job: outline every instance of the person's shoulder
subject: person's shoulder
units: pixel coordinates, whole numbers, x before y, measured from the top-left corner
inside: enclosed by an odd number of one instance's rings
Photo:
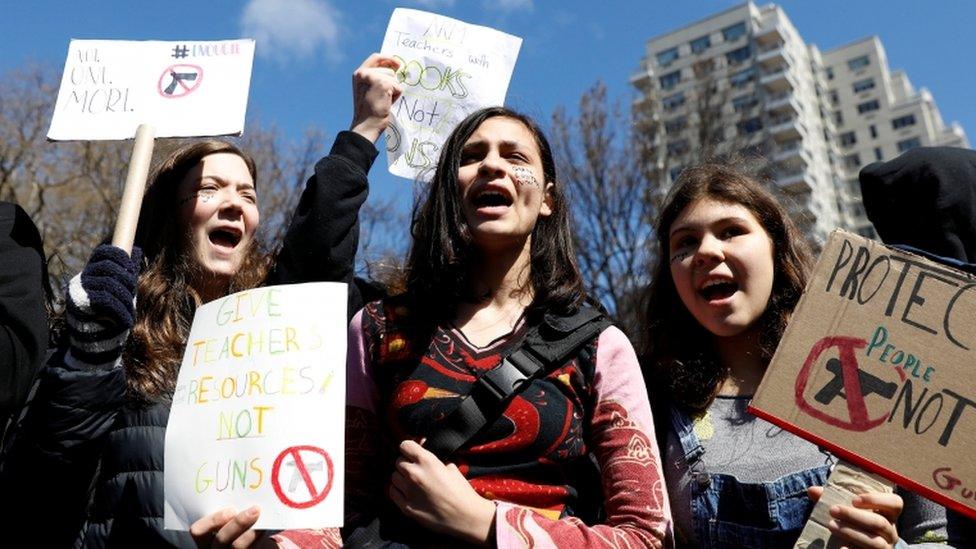
[[[30,220],[28,215],[19,204],[4,201],[0,201],[0,225],[3,235],[9,235],[14,226],[24,220]]]
[[[597,340],[598,348],[602,356],[615,355],[620,352],[624,352],[629,355],[635,353],[633,345],[626,333],[620,328],[613,324],[608,324],[599,334]]]

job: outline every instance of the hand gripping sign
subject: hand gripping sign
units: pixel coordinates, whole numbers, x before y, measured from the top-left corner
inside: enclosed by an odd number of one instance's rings
[[[257,504],[262,510],[256,529],[341,527],[343,516],[344,428],[346,327],[346,285],[337,283],[313,283],[259,288],[234,294],[197,308],[179,375],[166,433],[164,473],[165,483],[165,527],[186,530],[195,520],[229,505],[241,509]]]
[[[749,409],[752,413],[832,451],[849,462],[969,516],[976,516],[976,417],[976,277],[842,231],[833,232]]]
[[[397,58],[402,64],[396,76],[403,88],[403,93],[393,106],[394,118],[386,133],[390,173],[407,178],[430,180],[443,144],[454,127],[469,114],[481,108],[503,104],[521,44],[521,39],[492,29],[417,10],[398,8],[393,12],[383,43],[381,53]]]
[[[127,250],[131,249],[155,137],[185,137],[242,134],[254,49],[254,40],[236,40],[209,42],[114,41],[106,40],[71,40],[56,104],[47,137],[51,140],[118,140],[136,138],[112,244]]]

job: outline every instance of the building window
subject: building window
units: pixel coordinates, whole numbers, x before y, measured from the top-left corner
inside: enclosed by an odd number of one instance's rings
[[[710,35],[706,35],[695,39],[690,42],[691,50],[693,54],[698,54],[706,50],[711,46],[710,39]]]
[[[874,126],[873,124],[869,126],[870,135],[872,139],[876,139],[878,137],[878,133],[875,124]]]
[[[898,152],[901,153],[921,146],[920,138],[915,137],[897,142],[897,146]]]
[[[683,166],[676,166],[671,168],[669,172],[670,177],[672,181],[676,181],[679,176],[683,170]]]
[[[662,89],[668,90],[676,86],[681,80],[681,76],[680,71],[675,71],[664,75],[659,78],[660,85]]]
[[[667,134],[673,134],[681,131],[687,127],[687,121],[686,117],[682,116],[665,122],[665,130]]]
[[[737,65],[749,59],[751,55],[751,51],[750,46],[746,45],[746,46],[730,51],[726,55],[727,64],[731,66],[733,65]]]
[[[829,80],[833,80],[834,78],[834,74],[833,67],[826,67],[825,71],[827,79]]]
[[[740,22],[736,24],[727,27],[722,30],[724,40],[727,42],[732,42],[746,34],[746,26],[745,22]]]
[[[729,78],[730,84],[734,87],[739,88],[749,84],[754,79],[755,73],[755,67],[751,67],[733,74]]]
[[[853,130],[840,135],[840,139],[841,145],[845,147],[849,147],[857,143],[856,134]]]
[[[842,112],[839,110],[834,112],[834,120],[836,125],[838,126],[842,126],[844,122]]]
[[[839,101],[839,95],[837,91],[835,90],[830,90],[829,95],[830,103],[835,106],[838,105]]]
[[[874,99],[860,104],[857,107],[858,113],[863,114],[875,111],[879,109],[880,105],[878,100]]]
[[[896,130],[902,128],[914,125],[916,124],[916,120],[914,114],[911,114],[899,117],[892,120],[892,128]]]
[[[763,126],[761,119],[756,117],[736,123],[737,124],[737,128],[740,135],[749,135],[761,130],[762,130]]]
[[[857,153],[845,156],[843,160],[844,164],[847,169],[858,169],[861,165],[861,161],[859,155]]]
[[[665,67],[669,65],[674,61],[678,59],[679,55],[677,47],[674,47],[669,49],[662,51],[656,54],[657,61],[660,66]]]
[[[865,67],[870,64],[870,59],[868,55],[864,55],[856,58],[851,59],[847,61],[848,66],[851,71],[856,71]]]
[[[853,83],[852,87],[855,94],[875,88],[875,82],[873,78],[868,78],[866,79],[860,80]]]
[[[668,96],[662,99],[662,106],[665,111],[671,111],[685,104],[685,97],[683,91],[675,94]]]
[[[874,149],[875,158],[878,162],[879,161],[883,160],[882,149],[878,147],[877,147],[875,148]]]
[[[758,104],[758,100],[753,94],[748,94],[737,97],[732,100],[732,105],[735,112],[740,112],[749,110]]]
[[[667,143],[667,151],[669,155],[682,155],[686,153],[690,150],[689,141],[686,139],[682,139],[675,141]]]

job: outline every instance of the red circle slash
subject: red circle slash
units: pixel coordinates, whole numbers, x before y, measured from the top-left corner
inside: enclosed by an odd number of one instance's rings
[[[161,73],[157,86],[157,90],[160,96],[171,99],[184,97],[198,89],[203,79],[203,68],[197,65],[185,64],[176,64],[168,67]]]
[[[326,451],[314,446],[306,445],[288,447],[277,456],[273,464],[271,479],[273,488],[280,501],[291,508],[302,509],[311,507],[323,501],[332,488],[334,472],[332,460]],[[290,497],[282,487],[281,474],[281,468],[287,456],[291,456],[295,470],[303,482],[311,499],[305,501],[298,501]],[[310,452],[323,458],[328,480],[325,485],[320,491],[316,489],[307,464],[302,456],[302,452]],[[294,491],[294,481],[288,492]]]

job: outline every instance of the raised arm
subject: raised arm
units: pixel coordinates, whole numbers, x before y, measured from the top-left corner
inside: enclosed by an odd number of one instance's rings
[[[353,92],[354,114],[349,131],[340,132],[329,154],[316,164],[314,173],[307,183],[284,239],[276,264],[268,280],[268,284],[285,284],[318,281],[338,281],[350,284],[349,317],[363,306],[363,299],[354,284],[355,256],[359,241],[359,212],[368,195],[368,173],[378,153],[374,143],[389,124],[393,104],[401,92],[393,72],[399,64],[394,59],[373,53],[353,74]]]

